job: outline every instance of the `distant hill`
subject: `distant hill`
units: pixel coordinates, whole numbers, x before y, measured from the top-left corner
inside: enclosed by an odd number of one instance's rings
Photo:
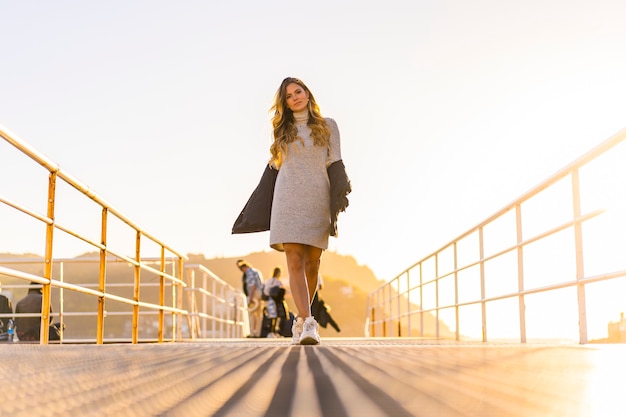
[[[41,255],[34,254],[30,253],[22,254],[4,253],[0,253],[0,259],[7,258],[5,259],[21,258],[19,259],[28,258],[41,258]]]
[[[263,274],[265,279],[269,278],[275,266],[281,266],[286,277],[287,266],[284,253],[273,251],[269,252],[257,252],[238,257],[206,259],[202,254],[188,254],[189,263],[196,263],[204,265],[224,280],[237,288],[241,288],[241,273],[236,266],[236,260],[245,259]],[[368,293],[379,287],[383,282],[378,280],[369,267],[358,264],[352,256],[340,255],[331,251],[323,253],[320,272],[324,276],[330,276],[339,277],[351,285],[355,285],[364,291]]]

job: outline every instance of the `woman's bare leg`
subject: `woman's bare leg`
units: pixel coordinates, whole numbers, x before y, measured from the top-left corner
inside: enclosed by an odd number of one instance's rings
[[[322,250],[312,246],[293,243],[285,243],[284,246],[289,274],[290,287],[292,295],[297,311],[297,316],[305,318],[311,316],[310,304],[315,292],[317,284],[317,278]]]

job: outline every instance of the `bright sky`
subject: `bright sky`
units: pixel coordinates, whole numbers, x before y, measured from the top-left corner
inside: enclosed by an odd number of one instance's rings
[[[343,157],[353,185],[349,209],[339,217],[339,239],[331,238],[331,250],[352,256],[372,269],[380,279],[388,279],[495,212],[592,147],[626,127],[626,2],[614,0],[434,1],[417,0],[292,2],[271,0],[221,1],[12,1],[0,0],[0,123],[64,168],[148,231],[183,253],[204,253],[207,257],[244,255],[253,251],[268,250],[268,233],[231,236],[231,226],[258,181],[270,153],[270,105],[274,94],[284,76],[300,77],[314,93],[324,115],[336,119],[341,132]],[[10,174],[13,161],[1,159],[0,192],[21,203],[43,198],[19,185],[32,179]],[[33,251],[17,236],[0,240],[0,252]],[[57,256],[76,256],[81,252],[69,246],[55,249]],[[43,189],[47,177],[41,172],[35,180]]]

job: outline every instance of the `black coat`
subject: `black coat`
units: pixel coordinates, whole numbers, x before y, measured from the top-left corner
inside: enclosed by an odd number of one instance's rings
[[[234,224],[232,230],[232,234],[239,234],[266,231],[270,229],[270,221],[274,190],[278,171],[267,164],[259,183],[253,192]],[[330,208],[331,216],[329,228],[330,227],[330,236],[337,236],[337,220],[339,212],[345,211],[349,204],[347,196],[351,191],[351,184],[346,172],[343,162],[340,160],[331,164],[327,169],[330,185]]]
[[[271,210],[276,179],[279,170],[273,168],[268,164],[266,166],[259,183],[255,189],[233,225],[232,234],[237,234],[267,231],[270,227]]]
[[[330,201],[331,223],[330,236],[338,236],[337,224],[338,214],[341,212],[345,211],[349,204],[347,196],[351,191],[351,184],[346,172],[342,159],[333,163],[328,167],[327,171],[330,183]]]

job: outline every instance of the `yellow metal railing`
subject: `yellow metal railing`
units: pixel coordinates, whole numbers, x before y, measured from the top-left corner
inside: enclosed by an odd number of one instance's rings
[[[588,343],[586,288],[591,284],[620,279],[623,283],[626,276],[626,248],[622,241],[626,216],[622,205],[612,212],[620,226],[608,225],[615,233],[614,243],[609,241],[610,232],[595,237],[587,223],[597,223],[607,215],[605,208],[594,208],[592,203],[584,204],[582,188],[589,195],[611,194],[624,195],[623,184],[613,185],[617,179],[623,182],[624,173],[593,175],[611,165],[618,169],[624,165],[625,128],[482,222],[409,267],[368,295],[365,335],[378,337],[393,336],[443,337],[441,326],[446,325],[448,335],[460,341],[466,327],[480,328],[482,342],[488,341],[488,323],[505,320],[508,328],[518,328],[519,342],[527,343],[527,297],[569,288],[576,293],[578,336],[580,344]],[[595,274],[587,275],[585,267],[594,249],[607,253],[608,248],[614,248],[613,255],[604,257]],[[512,300],[517,304],[506,313],[488,320],[488,309]],[[548,318],[564,307],[545,303],[541,312]],[[474,318],[462,316],[464,311],[469,311],[475,310]],[[551,213],[558,211],[561,216],[558,221]],[[532,228],[528,224],[539,224],[543,227]],[[587,177],[594,177],[594,181],[583,181]],[[583,207],[593,207],[583,214]],[[590,232],[588,237],[583,232],[583,227]],[[428,318],[431,326],[429,330],[425,322]],[[479,326],[471,320],[480,320]]]
[[[0,189],[0,206],[4,205],[45,227],[44,244],[44,257],[40,261],[43,266],[37,274],[9,267],[7,262],[0,264],[0,274],[15,279],[42,284],[41,343],[46,345],[49,341],[48,324],[53,289],[63,295],[63,289],[89,296],[97,300],[95,342],[101,345],[105,340],[105,318],[114,312],[105,306],[111,302],[119,306],[126,305],[131,309],[131,342],[139,343],[140,312],[152,312],[158,315],[158,327],[156,341],[161,342],[165,341],[165,313],[172,315],[169,331],[172,340],[181,340],[183,316],[189,322],[192,315],[205,314],[185,307],[183,292],[190,288],[184,277],[184,266],[185,256],[146,231],[115,208],[96,193],[17,136],[0,125],[0,137],[20,152],[45,168],[48,174],[46,213],[41,213],[2,194]],[[96,279],[90,283],[71,283],[54,277],[53,270],[55,264],[62,268],[63,262],[54,259],[53,253],[59,240],[58,231],[65,238],[77,240],[98,253]],[[61,183],[78,191],[83,200],[87,199],[96,203],[100,211],[97,228],[99,237],[92,237],[55,219],[55,210],[58,204],[57,187]],[[132,293],[120,295],[111,289],[119,288],[110,282],[107,269],[114,261],[132,267],[132,279],[123,284],[132,287]],[[113,247],[111,222],[118,223],[118,229],[123,228],[132,241],[129,246],[134,248],[134,253],[130,256]],[[158,298],[147,301],[141,290],[153,282],[146,283],[142,281],[143,274],[158,279]],[[244,320],[228,320],[228,325],[240,329],[231,331],[231,335],[241,335]],[[0,239],[12,239],[9,235],[0,235]],[[234,298],[240,297],[232,288]],[[222,302],[228,302],[222,297]]]

